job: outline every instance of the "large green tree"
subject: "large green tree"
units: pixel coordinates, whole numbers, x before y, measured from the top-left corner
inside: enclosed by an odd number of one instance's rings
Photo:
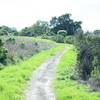
[[[71,14],[65,14],[63,15],[62,15],[58,17],[53,17],[50,22],[51,28],[51,30],[55,33],[56,33],[60,30],[64,30],[68,33],[65,35],[74,35],[76,31],[76,30],[80,28],[81,30],[81,23],[83,22],[79,21],[75,21],[69,17],[71,17]]]
[[[31,36],[39,36],[44,34],[48,34],[48,33],[50,30],[48,22],[44,21],[38,21],[30,27],[25,27],[25,28],[21,30],[20,35]]]
[[[26,27],[20,31],[19,34],[19,35],[24,36],[33,36],[34,33],[31,27]]]
[[[9,35],[11,34],[14,35],[19,33],[17,31],[16,28],[11,28],[7,26],[0,26],[0,35]]]
[[[49,26],[48,22],[44,21],[38,21],[32,26],[34,30],[34,34],[35,33],[39,35],[47,34],[49,30]]]

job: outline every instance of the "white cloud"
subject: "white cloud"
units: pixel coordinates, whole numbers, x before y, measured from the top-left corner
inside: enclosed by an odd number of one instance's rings
[[[83,21],[83,25],[82,25],[84,30],[89,30],[100,29],[100,25],[99,21],[100,15],[99,11],[100,9],[100,0],[0,0],[0,25],[7,25],[11,27],[17,27],[19,29],[23,28],[23,27],[32,25],[36,20],[51,20],[49,19],[53,16],[58,16],[65,13],[71,13],[73,18],[76,20],[81,20]]]

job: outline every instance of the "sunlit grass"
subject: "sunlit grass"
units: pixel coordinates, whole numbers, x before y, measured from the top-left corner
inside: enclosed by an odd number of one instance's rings
[[[59,64],[57,68],[56,76],[53,84],[54,86],[54,88],[57,100],[100,100],[100,93],[96,92],[95,94],[95,92],[91,92],[89,91],[89,87],[83,85],[78,83],[79,82],[70,79],[70,77],[73,73],[73,70],[72,70],[76,64],[76,52],[73,48],[72,46],[71,49],[70,49],[65,53],[61,59]]]
[[[56,47],[46,51],[44,51],[34,56],[30,59],[26,61],[21,62],[15,65],[10,65],[2,70],[0,72],[0,100],[25,100],[23,99],[24,95],[24,92],[27,82],[30,78],[32,74],[33,70],[35,70],[37,67],[51,56],[55,54],[63,49],[64,49],[65,45],[59,44],[60,45],[56,45]]]

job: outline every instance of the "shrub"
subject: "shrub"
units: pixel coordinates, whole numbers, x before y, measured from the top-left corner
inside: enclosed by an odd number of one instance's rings
[[[51,39],[59,43],[64,43],[64,36],[58,34],[53,37]]]
[[[74,44],[75,38],[74,36],[66,36],[64,39],[64,43],[73,44]]]
[[[40,37],[43,39],[48,39],[48,36],[45,34]]]
[[[76,41],[77,39],[76,45],[78,50],[77,61],[78,67],[77,67],[79,75],[83,80],[87,80],[94,75],[91,76],[92,73],[95,68],[96,68],[96,69],[98,73],[98,69],[100,73],[100,37],[95,35],[87,34],[81,34],[77,36],[76,37]]]
[[[16,40],[15,42],[15,38],[10,37],[10,38],[5,41],[8,42],[9,44],[9,42],[13,44],[15,44]]]
[[[15,64],[16,62],[15,57],[14,59],[14,55],[8,55],[7,61],[8,65],[10,63],[11,64]]]
[[[3,43],[1,39],[0,40],[0,63],[2,64],[6,64],[7,63],[6,59],[7,61],[7,51],[4,47],[3,49]]]

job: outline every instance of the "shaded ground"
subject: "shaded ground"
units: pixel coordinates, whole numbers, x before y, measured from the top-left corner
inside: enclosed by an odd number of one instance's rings
[[[25,92],[25,100],[56,100],[55,95],[54,96],[53,90],[51,84],[52,86],[52,79],[53,81],[56,66],[58,63],[60,58],[64,53],[66,50],[65,50],[61,52],[60,52],[54,56],[52,57],[39,67],[39,69],[34,72],[33,73],[32,78],[29,84],[28,88]]]

